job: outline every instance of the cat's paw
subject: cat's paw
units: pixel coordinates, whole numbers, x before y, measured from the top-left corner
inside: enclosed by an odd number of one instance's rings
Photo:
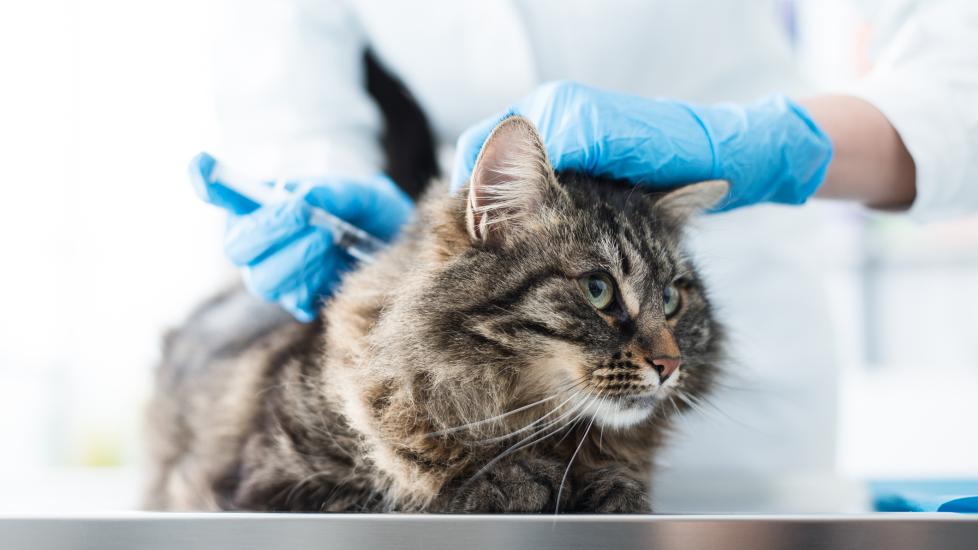
[[[569,506],[570,478],[565,481],[562,491],[560,485],[564,470],[563,465],[546,459],[527,458],[499,464],[474,479],[461,479],[447,486],[435,507],[437,511],[449,513],[552,513],[556,510],[563,510]],[[561,500],[560,508],[555,506],[559,492]]]
[[[639,513],[651,513],[651,506],[646,485],[622,473],[619,468],[610,467],[590,472],[578,481],[579,491],[575,496],[574,503],[574,511],[580,513],[616,513],[620,514]]]

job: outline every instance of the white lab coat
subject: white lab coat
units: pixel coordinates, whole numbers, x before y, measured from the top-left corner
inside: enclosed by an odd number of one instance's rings
[[[407,84],[427,114],[438,139],[449,146],[471,124],[502,109],[543,82],[562,78],[645,96],[666,96],[695,101],[745,101],[776,90],[796,97],[813,91],[793,63],[789,42],[775,15],[774,1],[713,0],[645,1],[529,0],[471,1],[295,0],[291,2],[234,1],[225,9],[227,36],[218,42],[219,107],[227,138],[226,157],[240,167],[268,175],[300,177],[375,172],[383,163],[377,139],[383,122],[362,85],[361,50],[369,44],[384,64]],[[688,479],[700,472],[738,476],[832,472],[835,461],[835,405],[837,364],[829,315],[821,292],[814,241],[823,215],[816,209],[761,206],[704,219],[692,242],[709,280],[722,317],[731,329],[734,361],[727,384],[713,400],[717,412],[686,419],[680,435],[662,457],[663,474]],[[862,96],[883,110],[900,133],[916,161],[918,195],[912,211],[923,219],[978,211],[978,29],[978,1],[908,1],[858,2],[878,28],[878,63],[869,77],[841,92]],[[659,510],[671,509],[660,499]]]

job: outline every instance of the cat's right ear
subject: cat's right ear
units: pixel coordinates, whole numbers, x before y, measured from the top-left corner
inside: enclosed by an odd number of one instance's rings
[[[466,225],[472,243],[482,245],[497,246],[505,242],[507,235],[526,227],[528,220],[544,203],[550,195],[558,191],[555,175],[549,162],[542,140],[531,122],[522,116],[510,116],[499,123],[486,140],[475,163],[469,186],[466,213]]]
[[[684,223],[693,216],[718,206],[726,197],[729,192],[730,186],[726,180],[710,180],[683,186],[664,195],[655,203],[656,210],[678,222]]]

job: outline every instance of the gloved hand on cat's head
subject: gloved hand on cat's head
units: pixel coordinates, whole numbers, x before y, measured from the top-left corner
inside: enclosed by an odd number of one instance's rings
[[[392,240],[413,212],[413,202],[396,184],[384,175],[362,180],[331,179],[317,182],[306,195],[287,202],[264,206],[247,213],[230,215],[225,236],[225,253],[234,264],[242,268],[244,282],[253,293],[269,301],[278,303],[301,322],[309,322],[317,318],[320,299],[331,294],[342,273],[352,264],[346,253],[334,246],[333,237],[328,230],[309,223],[310,205],[323,209],[383,240]]]
[[[467,130],[459,139],[451,189],[459,189],[468,179],[483,144],[496,123],[509,114],[523,115],[534,123],[543,138],[552,165],[558,170],[571,170],[663,188],[710,179],[725,179],[731,183],[730,193],[716,209],[721,211],[762,202],[803,204],[822,183],[833,152],[829,137],[817,127],[805,110],[784,96],[775,95],[747,105],[732,104],[696,105],[669,99],[652,99],[611,92],[569,82],[555,82],[541,86],[502,115],[492,117]]]

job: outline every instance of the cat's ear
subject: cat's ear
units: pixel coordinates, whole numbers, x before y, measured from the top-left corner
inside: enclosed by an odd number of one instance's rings
[[[530,121],[520,116],[510,116],[499,123],[488,137],[475,163],[470,183],[466,213],[466,226],[473,244],[498,245],[505,241],[507,234],[525,227],[528,220],[557,189],[556,179],[541,138]]]
[[[655,209],[679,222],[683,222],[695,215],[715,207],[720,204],[728,194],[730,186],[726,180],[710,180],[697,183],[686,185],[664,195],[655,202]]]

